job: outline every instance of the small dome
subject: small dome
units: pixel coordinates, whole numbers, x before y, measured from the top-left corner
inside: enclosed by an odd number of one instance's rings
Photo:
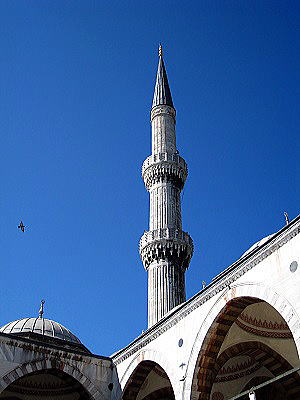
[[[37,317],[39,318],[26,318],[14,321],[9,323],[5,325],[0,328],[0,332],[10,334],[14,334],[18,335],[23,336],[27,333],[32,333],[50,337],[51,338],[62,340],[68,342],[68,343],[81,344],[80,340],[66,328],[60,324],[54,321],[48,319]]]
[[[263,238],[252,245],[247,251],[242,254],[242,257],[248,254],[257,248],[261,246],[265,243],[273,236],[274,236],[274,234],[270,234],[272,235],[269,235]]]

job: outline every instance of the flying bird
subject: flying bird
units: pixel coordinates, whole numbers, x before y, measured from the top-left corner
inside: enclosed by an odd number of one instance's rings
[[[19,226],[18,225],[19,230],[20,228],[22,232],[25,232],[25,226],[22,221],[21,219]]]

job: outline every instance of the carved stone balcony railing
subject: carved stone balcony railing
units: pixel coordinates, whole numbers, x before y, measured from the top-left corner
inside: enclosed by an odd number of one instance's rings
[[[142,168],[142,177],[144,181],[145,185],[148,191],[154,183],[155,184],[160,182],[171,181],[177,186],[182,189],[186,180],[188,173],[187,165],[184,159],[175,153],[157,153],[149,156],[144,162]]]
[[[193,245],[193,241],[189,234],[180,230],[176,229],[164,228],[166,229],[159,229],[151,231],[145,231],[140,240],[139,247],[140,255],[146,270],[153,261],[166,260],[174,263],[187,269],[192,256],[194,247]]]

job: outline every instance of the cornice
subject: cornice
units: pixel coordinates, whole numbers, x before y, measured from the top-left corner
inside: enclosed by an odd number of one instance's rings
[[[156,324],[135,340],[126,347],[111,356],[114,363],[117,365],[125,360],[150,343],[165,332],[174,326],[180,321],[196,309],[231,285],[242,276],[272,254],[283,246],[300,233],[300,215],[278,232],[272,236],[269,240],[243,257],[243,256],[217,276],[208,286],[163,318]]]
[[[47,344],[36,342],[31,339],[20,338],[16,338],[13,334],[0,333],[0,345],[4,345],[12,347],[19,348],[38,354],[51,358],[62,359],[66,359],[87,364],[92,364],[99,365],[103,362],[110,362],[113,360],[109,357],[101,356],[90,353],[91,354],[84,353],[80,351],[65,349],[52,344]]]
[[[217,383],[222,382],[226,382],[242,378],[242,377],[251,375],[254,372],[260,369],[261,367],[261,365],[260,364],[256,362],[256,363],[247,369],[241,371],[238,367],[236,373],[228,376],[218,376],[215,378],[215,382]],[[240,365],[236,366],[239,367],[239,366]]]

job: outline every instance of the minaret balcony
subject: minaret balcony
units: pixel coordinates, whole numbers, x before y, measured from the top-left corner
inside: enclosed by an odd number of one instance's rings
[[[142,177],[144,181],[145,185],[148,191],[155,184],[161,182],[167,182],[171,181],[182,190],[183,187],[188,174],[187,164],[184,159],[175,153],[166,153],[151,154],[144,162],[142,168]]]
[[[187,269],[194,250],[193,241],[189,234],[178,229],[170,228],[164,228],[151,231],[145,231],[140,240],[139,247],[140,255],[146,270],[153,261],[167,260],[172,262]]]

